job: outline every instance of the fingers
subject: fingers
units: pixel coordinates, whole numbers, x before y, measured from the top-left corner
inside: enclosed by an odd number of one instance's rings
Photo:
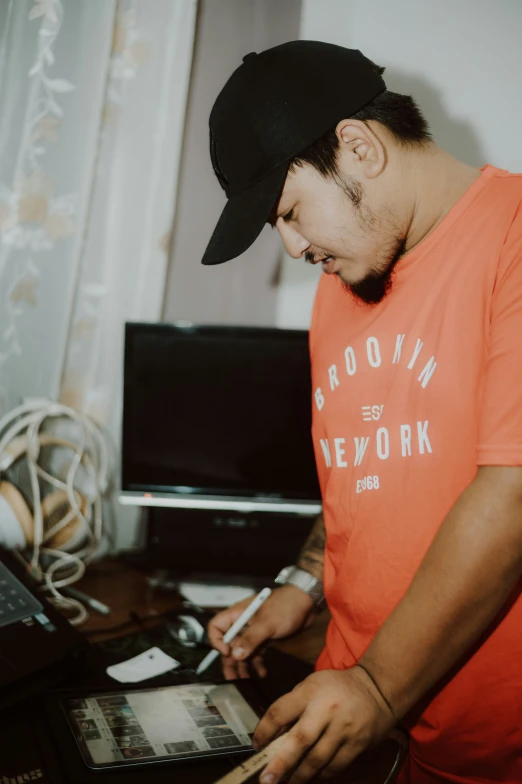
[[[243,679],[247,679],[251,677],[252,673],[250,667],[250,661],[238,661],[231,657],[221,657],[223,675],[226,680]],[[260,677],[264,677],[262,673],[264,668],[265,675],[266,671],[263,664],[258,662],[257,656],[256,659],[251,661],[257,675],[261,672]]]
[[[306,708],[306,703],[303,689],[298,686],[291,692],[285,695],[272,704],[260,721],[255,731],[253,739],[253,745],[256,750],[265,746],[272,740],[282,728],[293,723],[299,718]]]
[[[230,645],[223,642],[223,635],[234,621],[231,610],[238,616],[242,610],[236,611],[234,607],[230,609],[220,613],[211,620],[208,629],[209,640],[213,647],[222,653],[222,671],[226,680],[231,680],[239,678],[250,678],[250,673],[247,662],[251,655],[262,643],[266,642],[269,627],[266,623],[257,628],[248,627],[236,637]],[[261,677],[265,677],[267,673],[261,654],[257,654],[252,661],[256,673]]]
[[[338,737],[335,733],[327,731],[320,738],[317,742],[302,759],[300,763],[289,780],[289,784],[303,784],[313,779],[323,772],[330,763],[337,757],[340,744]]]
[[[305,712],[302,717],[288,733],[285,741],[275,756],[266,767],[260,778],[261,784],[276,784],[281,781],[293,770],[297,769],[290,780],[294,784],[308,781],[328,762],[335,752],[337,747],[333,739],[327,738],[322,744],[317,742],[325,728],[325,724],[315,716]],[[310,759],[302,772],[299,762],[311,747]],[[322,749],[320,757],[316,752],[314,744]]]
[[[318,777],[319,780],[329,780],[345,769],[349,765],[353,762],[357,755],[352,746],[346,744],[342,744],[329,762],[320,773]]]
[[[224,635],[245,609],[245,602],[241,602],[217,614],[210,622],[208,628],[208,635],[210,644],[225,656],[232,656],[237,660],[246,660],[265,642],[271,638],[274,632],[273,623],[270,619],[270,615],[263,613],[263,608],[241,632],[235,638],[229,646],[223,640]]]
[[[259,648],[272,637],[273,632],[273,628],[270,622],[264,621],[261,617],[258,619],[254,618],[250,624],[235,638],[231,644],[231,655],[237,660],[244,660],[249,658]]]
[[[335,776],[354,760],[369,744],[379,739],[389,728],[389,717],[376,702],[354,668],[343,672],[325,670],[309,676],[291,692],[274,703],[259,723],[254,736],[254,748],[263,747],[285,729],[290,728],[281,747],[276,751],[260,777],[261,784],[277,784],[284,780],[296,784]]]
[[[229,657],[222,657],[222,667],[223,677],[227,680],[234,680],[240,677],[238,672],[237,663],[233,658]]]
[[[221,657],[223,675],[226,680],[229,680],[250,678],[251,672],[248,661],[238,661],[230,657]],[[250,661],[256,675],[262,678],[266,677],[267,671],[262,654],[258,654]]]
[[[216,649],[221,653],[227,657],[230,653],[230,646],[223,642],[224,635],[235,621],[240,615],[244,609],[240,603],[219,613],[210,620],[208,627],[208,635],[211,646]]]
[[[315,617],[312,600],[298,588],[289,585],[281,587],[270,597],[230,645],[224,642],[225,635],[232,625],[251,602],[250,597],[219,613],[209,622],[208,633],[210,644],[223,655],[223,673],[228,679],[248,676],[248,670],[240,665],[258,652],[260,647],[270,639],[281,639],[293,633],[304,625],[309,625]],[[256,660],[253,666],[261,678],[267,674],[262,660]],[[232,660],[238,662],[236,667]]]
[[[226,680],[245,679],[250,678],[251,675],[247,661],[237,661],[231,657],[222,657],[222,667],[223,675]]]
[[[252,665],[257,675],[261,678],[267,677],[267,669],[264,662],[264,658],[262,653],[259,654],[252,659]]]

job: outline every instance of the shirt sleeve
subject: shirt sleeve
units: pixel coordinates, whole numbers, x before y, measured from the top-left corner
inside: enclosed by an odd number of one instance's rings
[[[499,262],[491,303],[490,316],[490,330],[478,434],[477,465],[496,465],[517,466],[522,465],[522,208],[519,208],[508,233]]]

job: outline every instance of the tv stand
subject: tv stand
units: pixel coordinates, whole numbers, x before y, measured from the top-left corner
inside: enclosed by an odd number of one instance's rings
[[[175,580],[195,578],[222,584],[249,585],[256,589],[270,583],[284,565],[293,564],[315,520],[315,516],[266,512],[241,513],[233,511],[167,508],[151,508],[147,510],[146,549],[142,556],[148,568],[165,570]]]

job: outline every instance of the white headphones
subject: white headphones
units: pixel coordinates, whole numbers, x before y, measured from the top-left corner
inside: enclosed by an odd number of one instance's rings
[[[0,420],[0,473],[4,473],[22,459],[26,464],[29,475],[32,511],[20,489],[11,481],[5,478],[0,481],[0,544],[11,549],[32,549],[30,568],[33,574],[51,594],[50,599],[64,609],[77,611],[69,621],[77,626],[89,616],[81,602],[63,595],[57,590],[77,581],[84,574],[86,565],[93,559],[102,538],[102,497],[108,488],[109,478],[108,451],[104,435],[98,426],[87,416],[61,404],[40,401],[19,406]],[[59,479],[41,465],[41,453],[43,448],[67,453],[66,479]],[[60,422],[60,428],[67,431],[67,438],[42,432],[44,424],[49,425],[52,420]],[[42,496],[41,486],[43,482],[54,489]],[[74,431],[74,441],[69,439],[70,430]]]

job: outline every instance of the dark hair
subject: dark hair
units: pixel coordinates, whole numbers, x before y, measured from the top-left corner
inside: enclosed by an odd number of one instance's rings
[[[433,140],[428,124],[413,98],[408,95],[403,95],[386,90],[377,96],[360,110],[350,117],[366,123],[371,120],[377,121],[390,131],[398,142],[404,146],[419,146]],[[291,170],[304,164],[310,164],[324,176],[334,176],[338,173],[337,164],[338,139],[334,128],[293,159],[290,165]],[[382,75],[386,69],[374,64],[375,71]]]

